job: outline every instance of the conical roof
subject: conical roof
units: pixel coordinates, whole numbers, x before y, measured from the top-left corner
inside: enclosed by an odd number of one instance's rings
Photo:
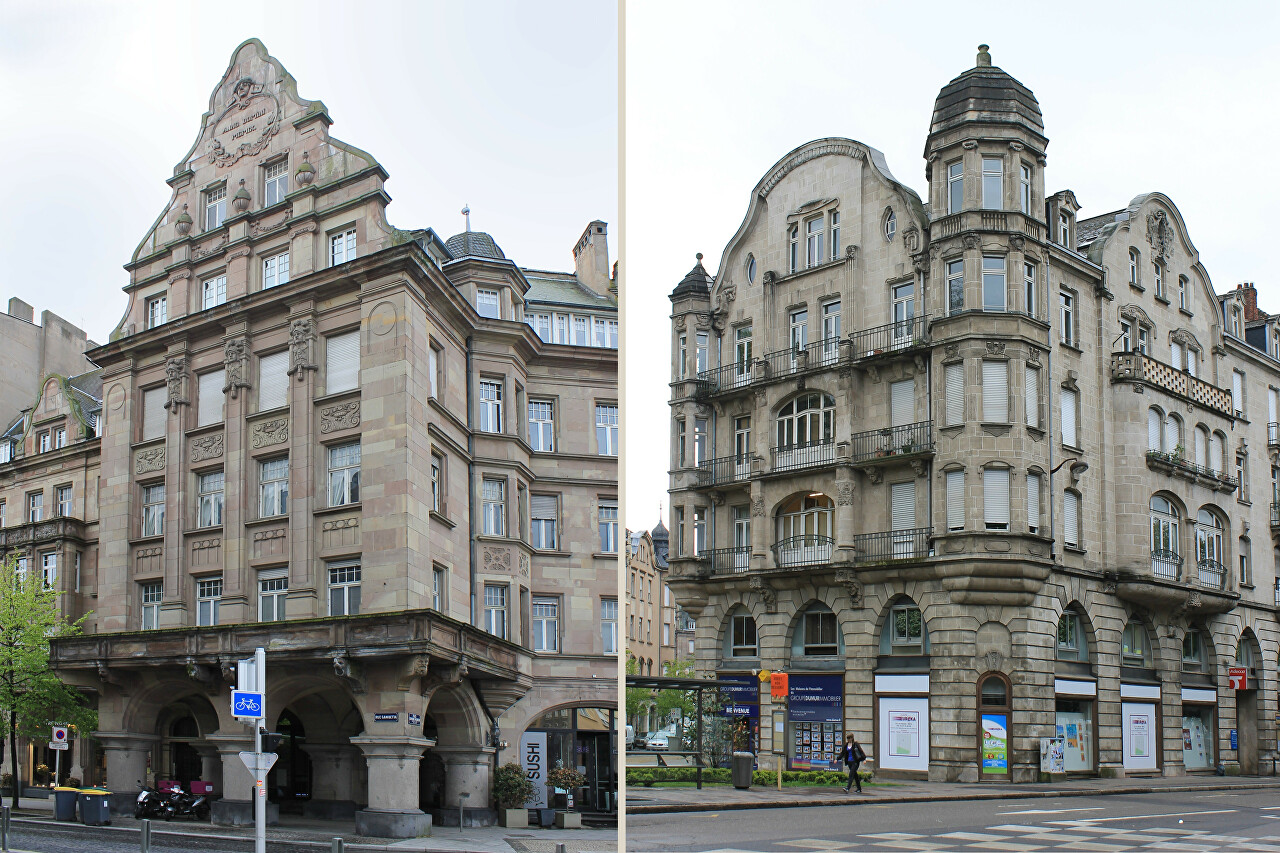
[[[976,66],[966,71],[951,81],[941,89],[936,99],[930,129],[930,136],[967,122],[1003,123],[1021,125],[1042,138],[1044,133],[1043,117],[1037,99],[1029,89],[1003,70],[992,65],[987,45],[980,45]]]
[[[707,272],[702,264],[703,253],[697,253],[695,266],[689,271],[672,292],[671,299],[686,295],[709,295],[713,279]]]
[[[506,256],[488,233],[477,231],[466,231],[452,236],[446,242],[446,248],[455,259],[474,257],[505,260]]]

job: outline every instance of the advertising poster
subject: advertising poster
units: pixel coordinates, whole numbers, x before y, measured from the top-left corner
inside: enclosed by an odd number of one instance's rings
[[[527,778],[534,784],[534,794],[525,804],[525,808],[547,808],[548,789],[546,783],[547,761],[547,732],[526,732],[521,736],[520,747],[521,761],[525,769]]]
[[[896,756],[915,757],[920,756],[920,714],[915,711],[890,711],[889,716],[889,737],[892,754]]]
[[[1150,756],[1150,718],[1145,715],[1134,715],[1130,720],[1130,742],[1131,748],[1130,755],[1136,758],[1144,758]]]
[[[889,697],[881,696],[877,698],[878,708],[876,767],[884,769],[926,773],[929,769],[929,701],[927,697]]]
[[[795,733],[795,748],[790,759],[790,769],[839,769],[834,756],[843,726],[843,680],[841,676],[815,676],[791,675],[789,679],[788,714]]]
[[[1008,743],[1007,714],[982,714],[982,772],[990,774],[1008,774]]]

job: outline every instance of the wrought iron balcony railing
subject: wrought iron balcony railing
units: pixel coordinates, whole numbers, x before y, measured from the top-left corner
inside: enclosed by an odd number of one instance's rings
[[[1152,569],[1155,577],[1165,580],[1176,581],[1180,579],[1182,558],[1177,552],[1163,549],[1156,549],[1151,552]]]
[[[851,461],[856,462],[883,457],[915,454],[934,451],[934,440],[931,421],[924,421],[916,423],[856,433],[851,437]]]
[[[928,314],[923,314],[918,316],[855,332],[850,336],[853,343],[853,359],[857,361],[895,354],[927,346],[929,341],[928,330]]]
[[[1280,528],[1280,502],[1274,501],[1270,505],[1270,526],[1274,529]]]
[[[1211,481],[1210,485],[1216,490],[1226,492],[1234,491],[1239,485],[1238,481],[1225,471],[1218,471],[1208,467],[1191,462],[1181,455],[1155,450],[1150,450],[1145,454],[1150,467],[1189,479],[1203,478]]]
[[[733,546],[732,547],[712,549],[702,552],[698,558],[709,561],[712,571],[717,574],[746,572],[749,567],[750,557],[750,546]]]
[[[1274,422],[1270,422],[1267,426],[1267,441],[1269,447],[1280,447],[1280,423]]]
[[[836,459],[836,445],[833,439],[828,438],[812,443],[780,446],[772,448],[772,472],[779,473],[816,467],[835,463]]]
[[[1233,405],[1231,392],[1218,387],[1140,352],[1119,352],[1112,355],[1112,382],[1142,382],[1228,417],[1234,417],[1236,413]]]
[[[1225,589],[1226,583],[1226,570],[1222,563],[1216,560],[1206,558],[1197,561],[1197,585],[1208,589],[1219,590]]]
[[[760,378],[778,378],[812,369],[835,366],[840,360],[840,338],[828,338],[799,347],[785,349],[766,354],[760,359],[764,364],[765,376]]]
[[[892,562],[903,560],[917,560],[930,556],[931,527],[916,528],[863,534],[854,537],[854,562],[858,565]]]
[[[752,365],[747,362],[729,364],[699,372],[695,381],[695,396],[706,397],[725,392],[747,387],[752,383]]]
[[[739,454],[732,456],[722,457],[701,461],[697,466],[699,477],[699,486],[713,486],[747,479],[751,472],[751,466],[752,454]]]
[[[834,541],[831,537],[815,535],[802,535],[781,540],[772,546],[775,559],[775,565],[779,568],[791,568],[824,564],[832,560]]]

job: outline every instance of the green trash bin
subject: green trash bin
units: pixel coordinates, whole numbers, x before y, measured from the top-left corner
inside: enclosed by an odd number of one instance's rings
[[[111,792],[100,788],[88,788],[79,790],[78,804],[82,823],[87,826],[101,826],[110,824],[109,799]]]
[[[55,802],[54,814],[55,820],[75,822],[77,801],[80,789],[60,786],[53,789]]]

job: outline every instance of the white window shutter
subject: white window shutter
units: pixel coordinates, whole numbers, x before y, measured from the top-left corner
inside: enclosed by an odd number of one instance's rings
[[[963,364],[946,364],[945,371],[946,393],[946,417],[945,421],[948,426],[962,424],[964,420],[964,387]]]
[[[1181,442],[1181,435],[1178,421],[1171,415],[1166,418],[1164,426],[1165,436],[1165,448],[1166,452],[1172,453]]]
[[[964,526],[965,515],[964,500],[964,471],[949,471],[946,476],[946,513],[948,530],[962,530]]]
[[[1197,366],[1198,356],[1195,350],[1188,348],[1186,352],[1186,368],[1188,373],[1193,377],[1198,375],[1197,372],[1198,368]]]
[[[1244,396],[1243,385],[1244,375],[1239,371],[1233,371],[1233,404],[1236,412],[1242,414],[1244,410]]]
[[[1207,444],[1205,430],[1197,428],[1195,431],[1195,464],[1203,467],[1207,467]]]
[[[288,362],[288,352],[284,351],[261,357],[259,363],[258,409],[262,411],[287,405],[288,378],[287,374]]]
[[[1025,370],[1025,389],[1026,421],[1027,425],[1038,428],[1041,426],[1039,404],[1039,369],[1028,366]]]
[[[1268,423],[1277,423],[1277,413],[1280,408],[1280,393],[1274,388],[1268,388]]]
[[[1171,342],[1172,364],[1174,368],[1180,370],[1184,368],[1184,363],[1183,348],[1179,342]]]
[[[914,407],[915,403],[914,380],[904,380],[892,383],[891,388],[891,425],[895,427],[908,425],[914,422]]]
[[[1064,389],[1062,393],[1061,406],[1062,442],[1068,446],[1079,447],[1077,439],[1077,394],[1073,391]]]
[[[1148,449],[1151,451],[1161,451],[1162,420],[1159,412],[1153,408],[1149,408],[1148,413]]]
[[[225,370],[219,370],[206,373],[198,376],[197,426],[205,426],[223,421],[224,415],[225,395],[223,389],[225,382]]]
[[[557,498],[553,495],[532,495],[530,498],[530,506],[531,518],[536,519],[551,519],[553,520],[557,518]]]
[[[149,440],[163,437],[165,433],[165,413],[164,404],[166,400],[166,389],[162,387],[143,391],[143,440]]]
[[[1010,478],[1008,470],[998,469],[985,469],[983,473],[984,499],[984,522],[990,528],[1007,529],[1009,524],[1010,508]]]
[[[1210,462],[1209,466],[1212,471],[1219,473],[1223,472],[1223,444],[1221,439],[1215,432],[1210,439]]]
[[[1040,509],[1040,497],[1041,479],[1039,474],[1027,474],[1027,512],[1029,529],[1038,533],[1041,524]]]
[[[915,480],[902,483],[891,484],[891,526],[893,530],[909,530],[915,528]]]
[[[983,422],[1000,423],[1008,422],[1008,366],[1005,361],[982,361]]]
[[[326,370],[325,391],[330,394],[357,388],[359,384],[360,361],[359,332],[355,331],[326,338]]]
[[[1079,499],[1075,493],[1067,492],[1064,496],[1064,540],[1067,545],[1079,548]]]

